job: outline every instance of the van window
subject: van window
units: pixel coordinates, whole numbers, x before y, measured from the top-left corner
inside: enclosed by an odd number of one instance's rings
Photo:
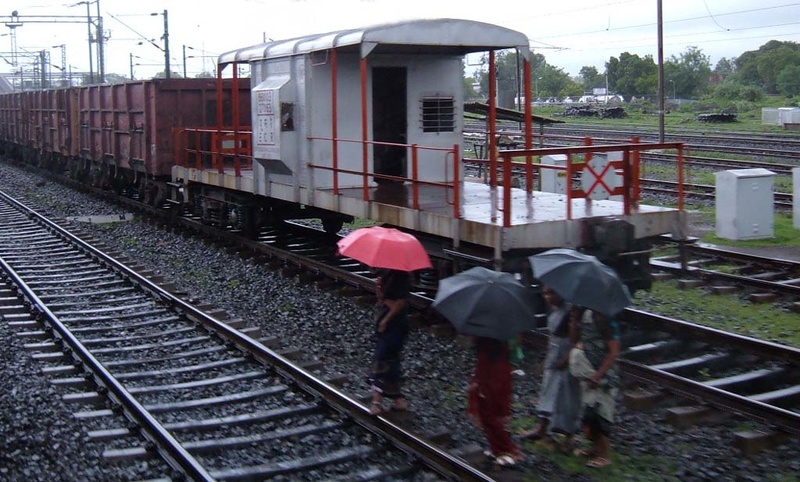
[[[423,132],[453,132],[455,129],[455,105],[453,97],[426,97],[422,99],[422,124]]]

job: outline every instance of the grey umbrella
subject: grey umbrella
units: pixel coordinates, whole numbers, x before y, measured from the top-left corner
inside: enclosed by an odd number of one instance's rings
[[[490,270],[482,267],[475,267],[450,277],[440,280],[438,291],[432,306],[450,321],[458,332],[468,335],[488,337],[501,340],[509,340],[521,332],[536,328],[534,299],[530,291],[509,273]]]
[[[557,248],[529,257],[535,278],[551,288],[564,300],[610,316],[615,315],[631,304],[632,300],[629,291],[616,272],[593,256],[570,249]]]

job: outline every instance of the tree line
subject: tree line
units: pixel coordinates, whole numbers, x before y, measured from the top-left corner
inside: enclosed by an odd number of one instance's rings
[[[721,58],[712,69],[709,57],[697,46],[690,46],[678,56],[672,56],[664,61],[664,92],[666,98],[697,99],[708,97],[724,99],[754,101],[766,95],[780,95],[790,98],[800,95],[800,43],[772,40],[753,51],[748,51],[733,59]],[[605,63],[605,71],[601,72],[594,66],[582,66],[577,77],[572,77],[561,68],[548,63],[544,55],[534,52],[532,66],[532,91],[527,98],[549,98],[579,97],[597,88],[608,88],[608,92],[621,95],[626,99],[633,97],[655,99],[658,93],[658,67],[651,54],[643,56],[624,52],[617,57],[611,57]],[[496,55],[497,87],[501,105],[512,106],[521,84],[521,65],[515,52],[503,51]],[[489,76],[486,68],[482,68],[469,77],[465,77],[465,94],[468,99],[487,98]]]

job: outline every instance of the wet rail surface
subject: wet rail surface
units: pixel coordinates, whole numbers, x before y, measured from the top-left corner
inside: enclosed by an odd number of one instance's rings
[[[258,480],[283,475],[297,480],[414,479],[492,480],[462,460],[409,433],[385,417],[371,417],[362,403],[347,397],[330,384],[265,345],[271,342],[206,314],[65,231],[4,199],[0,211],[4,231],[0,244],[5,293],[16,293],[4,299],[4,319],[15,324],[30,342],[26,346],[67,394],[63,398],[75,404],[75,415],[90,425],[90,436],[108,441],[105,457],[114,460],[160,455],[177,471],[192,480]]]

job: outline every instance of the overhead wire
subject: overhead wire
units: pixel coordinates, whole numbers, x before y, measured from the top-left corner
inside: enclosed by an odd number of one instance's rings
[[[608,31],[618,31],[652,27],[656,25],[655,22],[617,27],[610,29],[591,30],[587,31],[579,32],[572,31],[568,33],[563,33],[552,35],[541,36],[537,39],[550,39],[564,37],[574,37],[580,35],[584,35],[607,32]],[[761,7],[718,14],[717,17],[745,14],[768,10],[800,6],[800,3],[796,2],[794,3],[777,6]],[[697,16],[680,19],[666,21],[665,24],[673,24],[705,19],[708,16]],[[759,27],[762,28],[770,28],[770,26]],[[726,29],[736,31],[741,29]]]
[[[719,23],[714,16],[709,8],[706,0],[703,0],[704,5],[709,15],[709,16],[716,25],[722,29],[726,31],[730,31],[730,29],[726,28],[719,24]]]

